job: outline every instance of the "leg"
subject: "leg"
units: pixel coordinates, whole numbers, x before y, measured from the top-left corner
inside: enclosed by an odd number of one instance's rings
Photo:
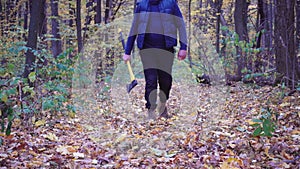
[[[154,109],[156,108],[157,90],[158,85],[157,83],[158,79],[157,64],[157,55],[155,51],[156,50],[145,49],[140,51],[141,60],[143,65],[144,72],[146,84],[145,87],[145,92],[146,108],[149,109]]]
[[[154,109],[156,108],[157,90],[157,83],[158,77],[157,70],[155,69],[147,69],[143,71],[145,72],[144,73],[146,82],[145,88],[145,92],[146,108],[149,109]]]
[[[172,69],[174,58],[174,50],[170,51],[163,50],[165,51],[161,52],[161,57],[160,55],[159,62],[160,68],[158,71],[158,79],[160,90],[159,94],[160,100],[160,101],[164,103],[168,100],[170,92],[172,85]]]
[[[172,78],[171,74],[168,73],[161,70],[158,70],[158,78],[160,90],[159,93],[159,97],[161,102],[164,103],[169,99],[169,96],[172,85]]]

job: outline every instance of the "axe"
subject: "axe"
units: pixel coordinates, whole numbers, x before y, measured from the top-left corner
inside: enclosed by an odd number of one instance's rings
[[[126,62],[128,69],[130,77],[131,83],[126,85],[127,89],[127,91],[129,94],[131,90],[138,84],[136,78],[135,80],[135,76],[134,76],[130,62],[131,61],[126,61]],[[124,41],[121,29],[119,29],[120,39],[122,43],[123,48],[125,51],[125,41]]]

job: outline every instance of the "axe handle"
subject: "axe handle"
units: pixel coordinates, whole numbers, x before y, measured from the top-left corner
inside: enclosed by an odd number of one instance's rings
[[[132,70],[131,66],[130,61],[125,62],[127,63],[127,65],[129,72],[131,81],[135,80],[135,77]]]
[[[126,61],[130,76],[131,81],[135,80],[135,76],[134,76],[130,62],[131,61]],[[122,44],[124,50],[125,48],[125,43],[122,33],[121,29],[119,29],[120,37]]]

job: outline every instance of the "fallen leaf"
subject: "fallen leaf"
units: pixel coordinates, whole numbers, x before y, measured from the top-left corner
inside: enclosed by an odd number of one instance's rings
[[[55,150],[58,152],[62,154],[63,155],[71,154],[70,153],[68,149],[68,146],[60,146]]]
[[[74,154],[73,152],[73,156],[76,158],[84,158],[85,157],[84,153],[75,152]]]
[[[42,120],[39,120],[35,122],[35,126],[37,127],[42,126],[46,124],[46,122],[43,118]]]
[[[46,138],[49,139],[51,141],[57,141],[58,139],[58,138],[55,134],[51,133],[47,133],[49,134],[43,135],[45,139]]]
[[[115,141],[115,143],[119,143],[125,140],[127,136],[127,133],[123,133],[125,134],[121,134]]]
[[[165,151],[154,148],[151,148],[151,152],[156,156],[161,157],[165,155],[167,153]]]

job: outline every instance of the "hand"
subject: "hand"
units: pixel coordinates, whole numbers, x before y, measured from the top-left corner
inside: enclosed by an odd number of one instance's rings
[[[184,60],[186,58],[187,52],[186,50],[179,50],[178,55],[178,59],[180,60]]]
[[[126,61],[130,61],[131,57],[130,55],[125,54],[123,55],[123,59],[126,63]]]

